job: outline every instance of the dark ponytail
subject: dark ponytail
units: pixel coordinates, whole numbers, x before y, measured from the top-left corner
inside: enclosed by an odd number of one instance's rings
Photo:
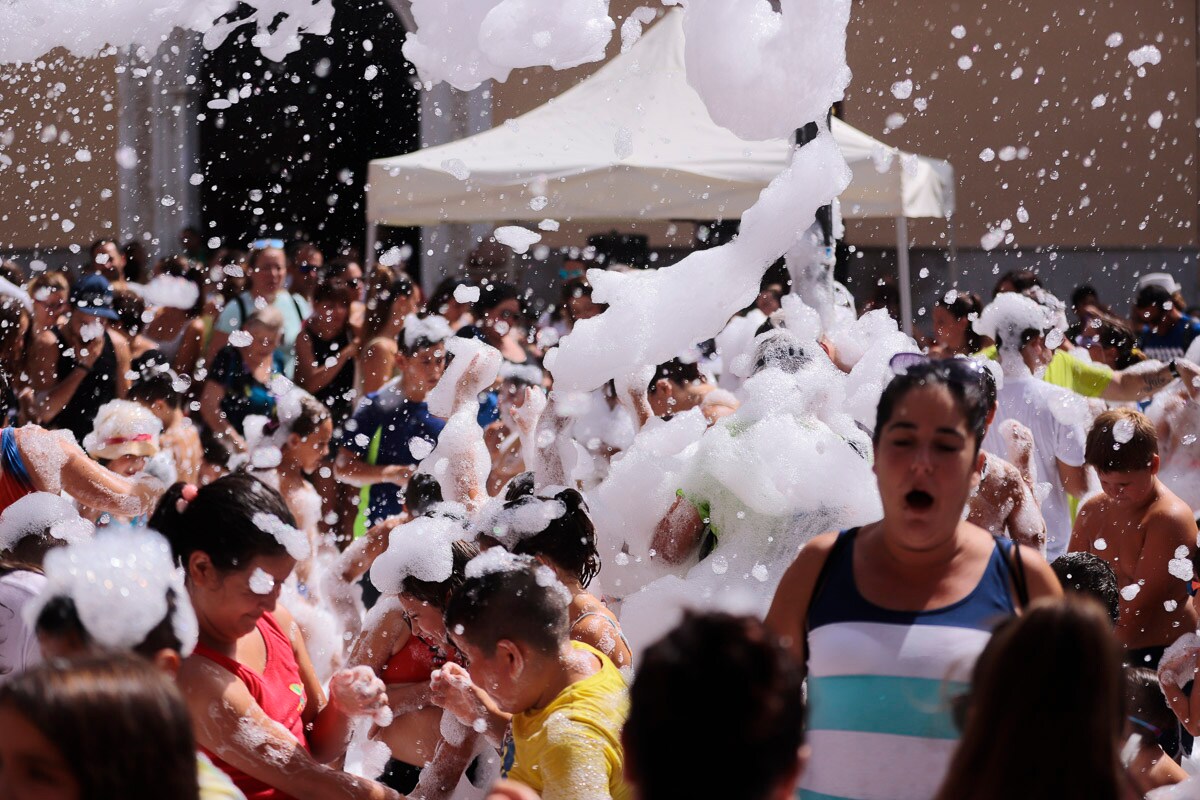
[[[282,498],[277,491],[247,473],[234,472],[198,489],[193,500],[186,500],[185,484],[176,483],[164,495],[148,524],[167,538],[178,563],[186,568],[192,552],[205,552],[219,570],[234,570],[247,566],[256,556],[274,557],[287,554],[286,548],[274,535],[259,528],[253,520],[258,513],[271,515],[293,528],[296,523]]]
[[[543,502],[547,499],[557,500],[565,506],[565,514],[551,521],[543,531],[520,540],[510,549],[514,554],[544,557],[562,570],[577,577],[581,585],[586,588],[600,571],[601,563],[597,548],[594,525],[588,513],[586,502],[578,490],[567,488],[551,498],[541,498],[524,495],[507,504],[506,508],[515,508],[530,502]]]

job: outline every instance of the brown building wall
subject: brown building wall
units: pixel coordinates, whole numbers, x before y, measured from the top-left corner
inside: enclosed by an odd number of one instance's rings
[[[111,235],[118,217],[118,180],[116,160],[118,132],[115,57],[80,60],[55,51],[38,64],[17,68],[0,65],[0,249],[28,249],[65,246],[72,243],[87,243],[104,234]]]

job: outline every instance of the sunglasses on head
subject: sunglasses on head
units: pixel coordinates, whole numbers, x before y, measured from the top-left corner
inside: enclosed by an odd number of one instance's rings
[[[914,369],[923,370],[927,369],[949,380],[961,383],[979,382],[983,380],[983,373],[989,369],[982,361],[964,356],[941,359],[933,359],[926,355],[919,353],[897,353],[888,363],[893,375],[904,376]]]
[[[250,244],[250,250],[283,249],[286,243],[281,239],[258,239]]]

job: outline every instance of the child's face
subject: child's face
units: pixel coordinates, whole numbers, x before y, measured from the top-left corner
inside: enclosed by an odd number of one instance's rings
[[[399,601],[409,622],[414,635],[426,641],[439,646],[447,645],[447,638],[442,609],[437,608],[406,593],[402,592],[398,596]]]
[[[522,701],[522,693],[519,679],[524,671],[525,662],[511,642],[501,641],[489,657],[482,649],[472,645],[461,636],[449,635],[451,640],[466,659],[465,667],[474,683],[485,690],[493,699],[501,710],[507,713],[520,713],[528,710],[528,704]]]
[[[124,455],[108,462],[108,468],[112,471],[126,477],[131,477],[143,470],[148,460],[146,456],[136,455]]]
[[[1127,472],[1107,471],[1097,471],[1103,493],[1118,505],[1134,505],[1144,502],[1153,493],[1155,469],[1151,468]]]
[[[325,418],[316,430],[303,438],[293,433],[288,438],[289,455],[294,458],[305,474],[310,474],[318,468],[328,452],[329,446],[333,433],[333,425],[331,419]]]
[[[423,401],[428,392],[435,386],[445,372],[446,351],[442,345],[419,349],[411,356],[402,353],[396,357],[402,374],[402,386],[405,398],[417,402]]]

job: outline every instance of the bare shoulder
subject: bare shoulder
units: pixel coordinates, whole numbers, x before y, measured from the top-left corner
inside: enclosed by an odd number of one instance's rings
[[[1167,528],[1173,531],[1183,530],[1194,534],[1196,526],[1195,517],[1190,507],[1181,499],[1167,488],[1163,487],[1159,497],[1151,506],[1145,518],[1145,523],[1150,530]]]
[[[795,559],[785,572],[779,587],[779,593],[796,590],[815,580],[841,534],[837,531],[830,531],[817,536],[803,546]]]
[[[200,697],[206,699],[212,699],[222,696],[229,688],[232,683],[239,683],[237,677],[225,668],[210,659],[197,655],[192,655],[182,661],[176,680],[182,691],[189,697]]]

